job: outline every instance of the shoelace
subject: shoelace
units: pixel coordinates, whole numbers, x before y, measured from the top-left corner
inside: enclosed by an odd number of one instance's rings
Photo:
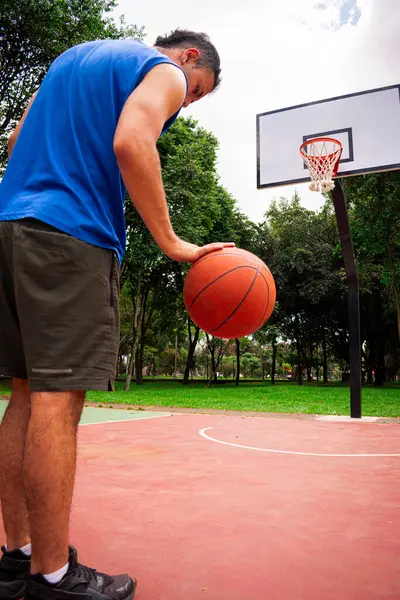
[[[83,578],[89,583],[94,580],[97,584],[97,575],[101,576],[104,581],[104,587],[105,587],[112,582],[111,578],[104,574],[97,573],[97,570],[93,568],[87,567],[78,563],[72,570],[79,578]]]

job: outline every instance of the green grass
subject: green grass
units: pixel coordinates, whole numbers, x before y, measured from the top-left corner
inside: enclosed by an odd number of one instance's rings
[[[114,403],[137,405],[142,407],[153,406],[165,406],[179,408],[212,409],[267,412],[319,414],[349,414],[349,386],[334,383],[324,386],[313,384],[298,386],[294,383],[279,383],[274,386],[267,382],[263,383],[241,384],[238,388],[230,383],[207,388],[203,383],[184,386],[176,381],[161,381],[145,383],[141,386],[132,385],[129,393],[122,391],[123,384],[118,384],[115,393],[99,392],[88,392],[88,401],[99,404]],[[362,387],[363,415],[395,417],[400,417],[400,384],[386,384],[384,388]],[[6,392],[8,388],[5,384],[0,382],[0,391]]]
[[[10,387],[7,381],[5,380],[1,380],[0,378],[0,395],[3,394],[8,394],[10,391]]]

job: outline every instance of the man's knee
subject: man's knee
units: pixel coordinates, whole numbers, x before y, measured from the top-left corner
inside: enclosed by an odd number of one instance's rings
[[[65,392],[32,392],[31,396],[32,410],[32,418],[47,418],[61,420],[74,426],[78,426],[83,409],[85,397],[85,392],[81,391],[69,391]]]

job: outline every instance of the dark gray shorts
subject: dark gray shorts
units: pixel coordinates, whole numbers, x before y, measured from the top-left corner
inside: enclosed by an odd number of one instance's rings
[[[112,251],[88,244],[38,221],[25,219],[18,221],[0,221],[0,375],[28,379],[32,391],[103,390],[113,389],[119,342],[119,262]]]

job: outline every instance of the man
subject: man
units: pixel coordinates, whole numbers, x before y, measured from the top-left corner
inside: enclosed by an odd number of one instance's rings
[[[158,38],[154,47],[130,40],[92,42],[74,47],[55,60],[9,141],[9,163],[0,187],[0,374],[13,378],[11,399],[0,429],[0,491],[3,519],[7,540],[0,563],[0,597],[4,599],[47,600],[132,599],[137,583],[126,575],[110,577],[78,564],[76,551],[68,545],[68,530],[76,464],[76,433],[87,390],[112,390],[119,338],[118,285],[120,263],[125,249],[125,226],[123,208],[125,188],[160,248],[173,260],[192,262],[209,252],[230,244],[211,244],[201,248],[179,239],[171,227],[156,146],[157,139],[175,120],[181,108],[206,96],[218,86],[220,74],[220,56],[206,35],[178,29],[168,36]]]

